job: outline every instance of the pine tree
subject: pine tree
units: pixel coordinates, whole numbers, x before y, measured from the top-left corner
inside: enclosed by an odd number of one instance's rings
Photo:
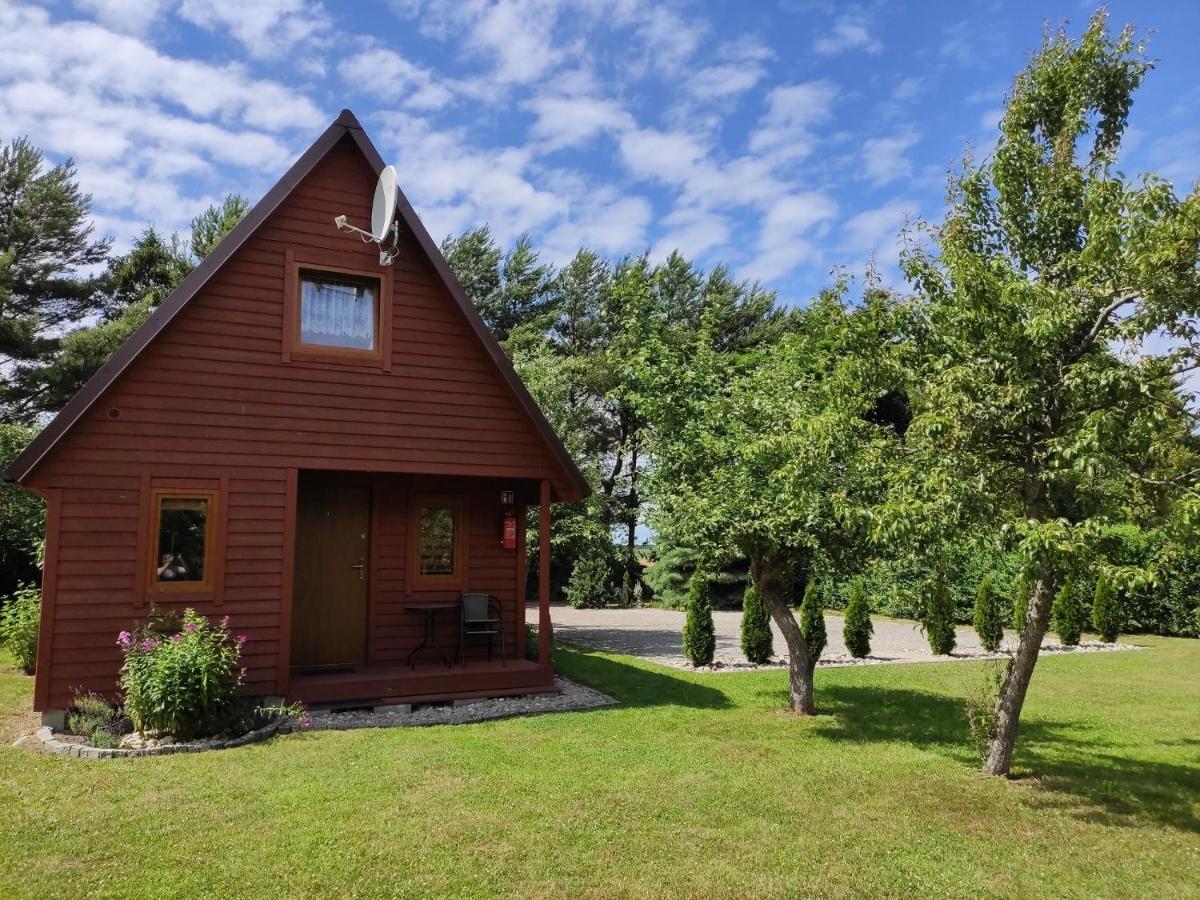
[[[565,590],[567,602],[572,608],[601,608],[613,601],[615,594],[615,585],[610,561],[601,554],[593,552],[586,552],[577,559]]]
[[[1025,628],[1031,584],[1028,574],[1023,573],[1016,581],[1013,595],[1012,610],[1013,608],[1012,626],[1018,633],[1022,633]]]
[[[707,573],[701,567],[693,573],[689,586],[685,622],[683,632],[683,649],[686,656],[693,666],[697,667],[710,665],[714,658],[716,646],[715,631],[709,594]]]
[[[0,415],[6,421],[32,422],[41,411],[35,397],[15,387],[10,375],[54,358],[65,326],[97,311],[100,277],[84,274],[104,260],[109,250],[109,240],[93,240],[94,227],[90,221],[90,197],[80,191],[72,161],[46,168],[42,152],[22,137],[0,148],[0,367],[8,376],[0,386]]]
[[[925,600],[924,625],[932,652],[937,655],[950,655],[956,646],[956,635],[953,618],[953,601],[947,586],[944,571],[939,565],[928,587]]]
[[[824,618],[824,608],[819,589],[814,580],[810,578],[806,587],[800,609],[799,622],[800,631],[808,647],[812,667],[814,668],[827,643],[827,633]]]
[[[974,610],[973,625],[985,650],[994,653],[999,649],[1003,640],[1003,618],[998,596],[993,587],[992,578],[989,574],[983,578],[978,587]]]
[[[1096,585],[1092,609],[1092,624],[1105,643],[1114,643],[1118,640],[1121,623],[1121,611],[1113,585],[1106,573],[1101,572]]]
[[[1079,643],[1085,623],[1085,609],[1075,577],[1070,575],[1054,599],[1051,616],[1051,626],[1064,646],[1075,646]]]
[[[769,613],[759,595],[755,585],[749,584],[745,590],[743,598],[743,608],[741,622],[741,649],[751,663],[760,664],[768,662],[773,654],[773,638]]]
[[[870,617],[870,606],[862,581],[856,580],[851,586],[850,599],[845,611],[843,635],[846,646],[852,656],[859,659],[867,657],[870,653],[870,641],[873,634],[873,627]]]
[[[241,195],[233,194],[225,197],[220,205],[211,205],[203,212],[191,221],[191,236],[190,245],[191,251],[197,260],[203,260],[245,216],[250,208],[249,202]]]

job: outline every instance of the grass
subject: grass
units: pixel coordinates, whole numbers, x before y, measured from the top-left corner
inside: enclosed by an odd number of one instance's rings
[[[556,655],[561,672],[623,700],[619,708],[452,727],[307,733],[220,753],[107,762],[71,760],[0,746],[0,896],[340,895],[365,896],[489,895],[662,897],[909,895],[1200,896],[1200,642],[1150,638],[1148,651],[1046,658],[1040,662],[1027,707],[1013,783],[978,775],[960,706],[982,664],[955,663],[834,669],[817,672],[819,717],[802,721],[783,712],[785,673],[692,675],[619,656],[562,649]],[[28,707],[31,680],[9,672],[0,675],[0,716]]]

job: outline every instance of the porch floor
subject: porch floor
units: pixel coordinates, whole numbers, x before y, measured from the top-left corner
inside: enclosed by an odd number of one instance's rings
[[[503,660],[468,660],[465,666],[458,664],[451,667],[436,661],[418,662],[415,668],[399,663],[366,666],[326,673],[291,672],[288,698],[309,703],[350,703],[377,704],[424,702],[481,697],[509,696],[513,694],[555,692],[553,673],[526,659],[507,658]]]

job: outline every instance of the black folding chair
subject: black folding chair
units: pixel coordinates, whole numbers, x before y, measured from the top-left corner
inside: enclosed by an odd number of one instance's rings
[[[486,637],[488,642],[488,661],[492,661],[494,641],[498,635],[500,644],[502,665],[506,665],[506,650],[502,607],[498,599],[489,594],[466,592],[461,595],[460,606],[460,623],[459,656],[463,666],[466,667],[465,646],[468,639]]]

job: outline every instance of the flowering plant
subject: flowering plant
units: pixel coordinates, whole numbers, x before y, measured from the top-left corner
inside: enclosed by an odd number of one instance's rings
[[[239,662],[247,638],[244,634],[234,638],[229,633],[227,615],[216,625],[190,608],[184,612],[181,629],[173,630],[163,618],[152,617],[149,626],[133,631],[120,631],[116,641],[125,656],[120,678],[126,712],[139,732],[188,738],[208,732],[218,726],[234,705],[245,674]]]

